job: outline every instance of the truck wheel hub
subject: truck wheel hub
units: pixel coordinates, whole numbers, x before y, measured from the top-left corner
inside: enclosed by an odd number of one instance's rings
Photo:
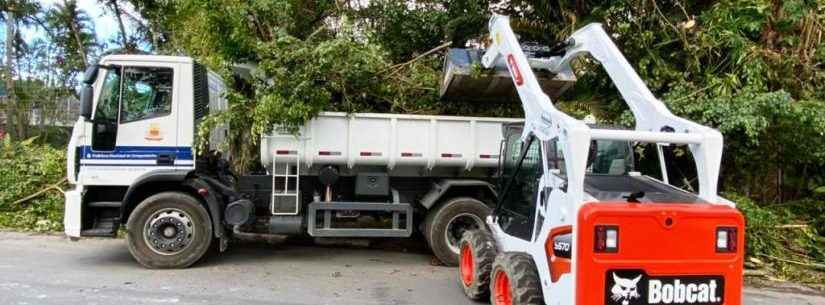
[[[174,255],[186,249],[191,243],[195,235],[194,227],[191,218],[188,214],[181,210],[173,208],[158,210],[148,220],[144,229],[144,238],[146,243],[152,251],[162,255]]]
[[[448,246],[452,252],[459,254],[459,243],[464,233],[469,230],[478,229],[483,228],[484,224],[480,217],[476,215],[468,213],[462,213],[455,216],[448,222],[444,237]]]

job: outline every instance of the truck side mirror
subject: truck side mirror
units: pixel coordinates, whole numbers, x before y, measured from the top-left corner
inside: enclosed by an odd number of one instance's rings
[[[90,65],[84,72],[84,74],[82,82],[85,84],[89,85],[93,84],[96,80],[100,66],[98,65]]]
[[[87,120],[91,120],[92,111],[93,89],[93,85],[97,78],[99,69],[100,67],[97,65],[90,65],[86,70],[84,74],[82,82],[83,86],[81,90],[80,99],[80,116]]]
[[[86,84],[81,88],[80,101],[80,116],[87,120],[91,120],[92,110],[93,88],[90,84]]]

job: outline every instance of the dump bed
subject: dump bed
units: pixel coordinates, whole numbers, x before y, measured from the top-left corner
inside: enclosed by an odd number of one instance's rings
[[[498,163],[503,124],[523,122],[521,119],[474,117],[354,113],[325,112],[301,126],[298,137],[277,127],[270,135],[262,136],[261,149],[261,160],[263,165],[270,169],[274,157],[277,162],[288,161],[293,162],[297,156],[302,164],[308,166],[325,164],[342,165],[351,168],[357,165],[384,166],[390,169],[400,166],[410,166],[432,169],[436,167],[457,167],[470,170],[476,167],[496,167]]]

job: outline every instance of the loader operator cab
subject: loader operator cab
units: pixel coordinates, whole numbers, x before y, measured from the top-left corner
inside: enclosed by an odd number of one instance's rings
[[[503,145],[503,153],[498,184],[498,189],[502,191],[499,205],[496,211],[499,223],[508,234],[529,240],[534,231],[536,208],[543,208],[548,204],[552,204],[549,196],[552,190],[539,188],[541,178],[545,170],[543,163],[547,165],[546,172],[552,173],[553,179],[565,180],[565,157],[557,140],[542,142],[532,137],[522,141],[522,127],[511,125],[506,127]],[[634,168],[633,144],[627,141],[607,140],[592,140],[588,154],[586,181],[626,177],[636,174]],[[620,192],[619,197],[640,192],[637,190],[628,189]],[[540,199],[543,206],[539,207],[534,203]]]

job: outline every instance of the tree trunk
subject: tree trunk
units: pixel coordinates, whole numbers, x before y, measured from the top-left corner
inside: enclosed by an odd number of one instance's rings
[[[75,22],[77,20],[76,15],[76,10],[71,12],[71,18],[68,22],[69,26],[76,43],[78,47],[78,51],[79,51],[82,58],[82,67],[85,71],[87,64],[87,57],[83,43],[79,33],[78,28]],[[68,1],[64,0],[64,7],[69,8]]]
[[[17,116],[15,119],[16,123],[17,133],[18,139],[22,140],[28,137],[28,127],[31,110],[31,107],[24,107],[28,105],[24,105],[20,98],[15,95],[15,112]],[[15,54],[12,59],[16,62],[11,66],[15,66],[17,70],[18,80],[24,80],[19,76],[21,69],[20,58]],[[12,79],[14,83],[14,75],[12,75]],[[15,89],[17,88],[15,83]],[[15,29],[17,30],[17,26]]]
[[[15,120],[17,118],[16,109],[17,104],[15,90],[13,61],[14,53],[14,42],[16,19],[13,11],[14,7],[9,7],[6,13],[6,29],[5,46],[6,48],[4,79],[6,87],[6,133],[13,139],[19,139],[21,135],[17,131]]]
[[[127,35],[122,18],[120,9],[118,5],[117,0],[110,0],[109,2],[117,20],[119,26],[121,39],[122,41],[122,45],[125,50],[130,48],[128,39]]]

